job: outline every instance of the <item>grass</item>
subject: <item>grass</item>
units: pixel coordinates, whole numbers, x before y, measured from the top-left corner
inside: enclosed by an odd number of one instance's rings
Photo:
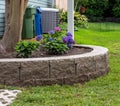
[[[89,29],[100,31],[119,31],[120,29],[120,24],[118,23],[105,22],[103,23],[104,22],[101,22],[97,23],[93,24],[95,23],[89,23]]]
[[[75,37],[76,43],[85,44],[96,45],[100,45],[108,48],[109,50],[109,57],[110,65],[111,69],[108,75],[95,79],[97,80],[92,80],[83,85],[79,84],[75,84],[74,86],[69,86],[65,85],[63,86],[55,85],[53,86],[39,87],[20,88],[23,92],[20,94],[16,100],[11,106],[120,106],[120,24],[116,24],[116,26],[117,30],[109,30],[104,29],[107,27],[101,27],[102,30],[98,30],[100,29],[99,25],[94,23],[94,24],[91,23],[88,29],[80,29],[79,31],[75,32]],[[111,26],[112,28],[112,24],[111,22]],[[115,23],[113,23],[114,24],[115,26]]]

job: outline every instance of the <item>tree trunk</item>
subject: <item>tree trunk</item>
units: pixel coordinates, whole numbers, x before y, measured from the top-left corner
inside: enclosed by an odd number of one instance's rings
[[[5,8],[6,7],[5,25],[5,30],[4,35],[0,43],[1,43],[0,46],[0,53],[5,52],[9,52],[13,51],[15,46],[21,39],[22,26],[23,22],[23,18],[24,14],[28,1],[29,0],[5,0],[6,4]]]

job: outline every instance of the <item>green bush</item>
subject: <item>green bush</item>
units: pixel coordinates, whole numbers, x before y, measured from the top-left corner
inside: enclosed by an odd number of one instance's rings
[[[59,31],[54,30],[50,30],[47,35],[45,35],[46,40],[49,41],[50,38],[55,39],[53,40],[61,39],[61,37],[63,33],[59,27],[55,27],[59,29]]]
[[[59,55],[59,54],[63,54],[69,49],[65,43],[63,43],[62,39],[63,33],[59,27],[55,27],[54,30],[50,30],[47,35],[44,35],[44,42],[43,46],[44,46],[48,54]]]
[[[79,27],[83,27],[87,28],[88,26],[88,18],[84,15],[82,15],[77,12],[75,12],[74,17],[74,22],[75,26]]]
[[[86,27],[84,28],[88,27],[88,19],[85,15],[81,15],[79,12],[75,12],[74,15],[74,23],[75,27]],[[64,22],[62,23],[67,22],[67,12],[62,12],[60,16],[60,22]]]
[[[67,12],[65,12],[61,10],[60,15],[60,22],[67,22]]]
[[[49,54],[59,55],[62,54],[67,53],[65,52],[69,49],[66,44],[65,44],[61,41],[56,40],[52,40],[47,42],[46,42],[44,46]]]
[[[19,42],[16,46],[15,49],[17,53],[17,57],[26,58],[27,58],[31,55],[33,51],[37,49],[40,45],[40,43],[36,41],[23,41]]]

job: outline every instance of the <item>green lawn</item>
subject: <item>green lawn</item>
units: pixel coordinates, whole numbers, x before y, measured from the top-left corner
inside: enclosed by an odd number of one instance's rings
[[[109,49],[109,53],[110,67],[111,69],[108,75],[101,77],[95,80],[92,80],[84,85],[76,84],[73,86],[66,86],[68,85],[63,86],[55,85],[53,86],[39,87],[19,88],[23,90],[23,91],[18,97],[14,103],[10,106],[120,106],[120,24],[110,23],[111,26],[107,25],[110,27],[105,27],[106,24],[102,24],[99,26],[100,24],[93,24],[91,23],[88,29],[80,29],[79,31],[75,32],[75,37],[76,43],[85,44],[96,45],[100,45],[108,48]],[[111,29],[115,28],[114,29],[114,30]]]

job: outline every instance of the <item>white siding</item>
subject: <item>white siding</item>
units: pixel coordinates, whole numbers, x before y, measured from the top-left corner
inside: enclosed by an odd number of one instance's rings
[[[2,36],[4,32],[4,28],[5,24],[4,26],[5,22],[4,18],[5,16],[5,0],[0,0],[0,36]],[[29,6],[34,6],[34,7],[38,6],[46,8],[47,7],[52,7],[53,3],[52,5],[51,0],[29,0],[28,5]]]

